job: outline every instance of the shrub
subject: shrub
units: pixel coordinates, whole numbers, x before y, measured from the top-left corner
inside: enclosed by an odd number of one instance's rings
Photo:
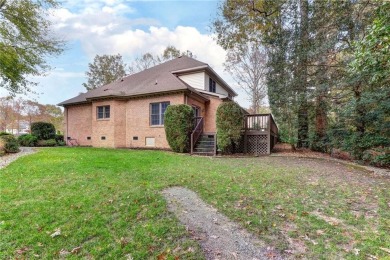
[[[56,140],[57,144],[61,143],[59,142],[64,142],[64,135],[58,134],[56,134],[54,139]]]
[[[0,156],[4,155],[5,153],[5,142],[1,137],[0,139]]]
[[[19,152],[19,144],[17,140],[13,135],[8,134],[6,135],[2,135],[1,138],[3,142],[3,148],[6,153],[15,153]]]
[[[38,140],[37,145],[37,146],[44,147],[52,147],[57,145],[57,143],[55,139],[49,139],[47,140]]]
[[[388,147],[378,147],[368,150],[366,150],[363,155],[363,160],[368,163],[375,166],[384,167],[390,167],[390,148]]]
[[[57,145],[60,146],[65,146],[66,145],[65,141],[57,141]]]
[[[179,153],[188,152],[190,147],[190,135],[193,129],[193,124],[194,114],[192,108],[188,105],[181,104],[179,105],[172,105],[168,106],[165,112],[164,119],[164,124],[166,136],[168,142],[172,150]]]
[[[225,153],[230,153],[233,149],[236,144],[237,146],[241,136],[241,131],[244,118],[244,113],[242,108],[236,103],[232,101],[220,103],[216,113],[217,137],[217,143],[220,150]]]
[[[0,132],[0,136],[8,135],[12,135],[10,133],[4,132]]]
[[[33,147],[37,145],[38,138],[35,136],[31,134],[24,134],[18,137],[18,141],[21,146]]]
[[[36,136],[39,140],[45,140],[54,139],[55,137],[55,128],[53,124],[45,122],[35,122],[31,124],[31,133]]]

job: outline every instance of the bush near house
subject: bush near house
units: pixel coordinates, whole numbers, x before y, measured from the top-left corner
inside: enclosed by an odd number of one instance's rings
[[[54,125],[50,123],[44,122],[35,122],[31,124],[31,133],[36,136],[39,140],[45,140],[54,139],[56,134],[56,131]]]
[[[190,135],[193,128],[193,124],[194,114],[192,109],[189,105],[181,104],[179,105],[172,105],[168,106],[165,112],[164,119],[164,124],[166,135],[167,140],[170,146],[173,151],[181,153],[188,152],[190,148]]]
[[[60,134],[56,134],[54,139],[55,139],[57,143],[64,142],[64,135]]]
[[[57,145],[57,143],[55,139],[50,139],[48,140],[38,140],[37,145],[37,146],[42,147],[53,147]]]
[[[64,136],[59,134],[55,134],[56,132],[53,124],[44,122],[37,122],[32,124],[31,128],[32,130],[32,134],[26,134],[19,136],[18,140],[17,140],[20,145],[23,146],[33,147],[38,146],[42,147],[47,146],[61,146],[65,145]]]
[[[220,103],[216,113],[217,137],[217,144],[219,149],[224,153],[231,153],[235,145],[238,145],[238,142],[241,136],[242,123],[244,119],[244,113],[241,107],[236,103],[232,101]]]
[[[23,134],[18,137],[18,141],[21,146],[32,147],[36,146],[38,141],[38,139],[35,135],[29,134]]]

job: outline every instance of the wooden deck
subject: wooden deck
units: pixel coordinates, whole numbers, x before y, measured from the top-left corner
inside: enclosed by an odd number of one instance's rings
[[[278,128],[271,114],[253,114],[249,115],[245,115],[245,119],[243,123],[242,136],[239,147],[237,152],[241,152],[247,154],[254,154],[258,155],[265,154],[270,154],[272,149],[277,141],[278,132]]]
[[[245,116],[243,123],[241,138],[238,146],[233,148],[233,153],[239,153],[259,155],[265,155],[270,154],[272,149],[277,142],[278,130],[277,126],[271,114],[253,114]],[[190,153],[193,154],[216,155],[217,150],[216,146],[217,142],[215,133],[203,133],[204,121],[202,117],[196,117],[194,123],[195,127],[190,137],[191,147]],[[209,138],[212,134],[213,138]]]

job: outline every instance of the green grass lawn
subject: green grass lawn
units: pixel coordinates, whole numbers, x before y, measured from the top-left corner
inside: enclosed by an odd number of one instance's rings
[[[159,191],[169,186],[185,186],[198,193],[203,199],[262,239],[282,252],[309,258],[358,258],[365,259],[371,255],[379,258],[390,257],[385,249],[390,249],[390,179],[376,178],[342,165],[331,171],[326,167],[332,167],[329,162],[270,157],[250,158],[221,158],[193,157],[158,151],[143,151],[64,147],[41,149],[38,153],[21,158],[0,171],[0,259],[28,258],[47,259],[58,258],[77,247],[82,247],[66,258],[119,259],[155,259],[159,256],[163,259],[202,259],[202,251],[198,244],[172,214],[167,211],[165,201]],[[56,230],[60,230],[60,235],[51,237]],[[324,170],[313,170],[315,165]]]

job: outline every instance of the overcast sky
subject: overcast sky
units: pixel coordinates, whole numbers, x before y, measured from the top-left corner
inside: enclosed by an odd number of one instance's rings
[[[216,17],[219,1],[188,1],[184,0],[176,1],[142,1],[120,0],[64,0],[60,9],[55,10],[52,15],[54,30],[59,36],[67,41],[66,51],[58,57],[51,59],[50,63],[53,68],[46,77],[41,77],[33,79],[40,84],[34,90],[40,94],[27,97],[45,104],[56,104],[86,91],[82,84],[86,80],[85,73],[88,69],[88,63],[92,62],[95,54],[121,54],[127,64],[142,54],[148,52],[160,55],[167,45],[172,45],[181,50],[191,50],[198,60],[208,63],[240,95],[236,99],[243,107],[248,107],[247,97],[241,92],[228,74],[224,72],[223,64],[226,53],[216,42],[210,28],[212,22]]]

